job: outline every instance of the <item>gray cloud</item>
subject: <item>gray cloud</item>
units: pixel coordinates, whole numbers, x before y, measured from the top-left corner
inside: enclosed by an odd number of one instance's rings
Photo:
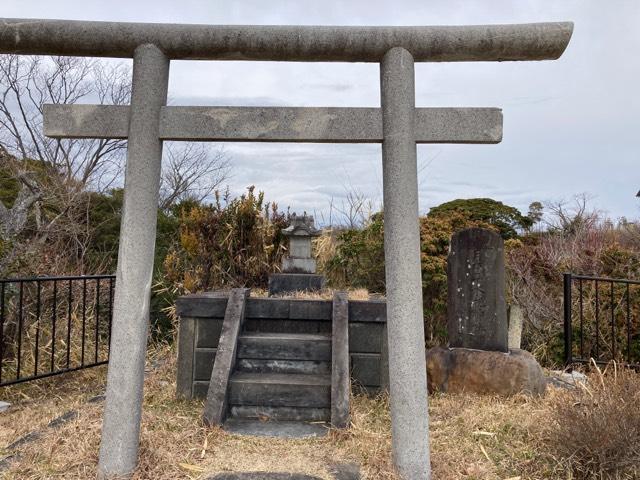
[[[640,28],[640,1],[565,0],[557,3],[540,0],[430,0],[327,0],[323,2],[302,2],[298,0],[246,0],[234,2],[218,0],[138,0],[84,1],[79,9],[77,0],[3,0],[2,16],[227,24],[374,24],[403,25],[508,23],[565,20],[576,21],[574,36],[565,55],[556,62],[504,63],[419,64],[416,68],[416,94],[418,106],[496,106],[505,109],[504,141],[499,145],[435,145],[419,147],[421,211],[435,204],[460,197],[489,196],[525,209],[531,201],[570,197],[573,193],[591,192],[597,205],[614,216],[638,216],[638,204],[634,196],[640,186],[639,164],[640,140],[638,133],[640,101],[636,86],[640,73]],[[170,92],[175,104],[341,106],[380,106],[378,65],[223,62],[173,62]],[[233,158],[234,174],[230,186],[235,193],[253,183],[284,206],[311,211],[325,209],[331,197],[339,199],[349,185],[378,200],[381,196],[381,163],[379,146],[230,144],[226,149]]]

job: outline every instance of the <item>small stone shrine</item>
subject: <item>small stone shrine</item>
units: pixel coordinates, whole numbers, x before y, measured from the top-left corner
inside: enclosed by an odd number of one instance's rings
[[[291,217],[291,224],[281,232],[289,239],[289,250],[282,263],[282,273],[272,274],[269,278],[269,296],[298,291],[313,291],[322,289],[325,282],[324,276],[316,274],[316,262],[312,255],[312,239],[320,235],[320,230],[316,229],[314,223],[314,218],[305,214],[298,216],[294,213]]]
[[[546,383],[542,369],[530,353],[520,349],[508,349],[508,332],[507,307],[505,300],[504,242],[496,232],[479,228],[471,228],[453,234],[448,261],[448,328],[449,348],[436,347],[427,351],[427,372],[429,391],[458,392],[469,392],[508,395],[519,393],[544,394]]]

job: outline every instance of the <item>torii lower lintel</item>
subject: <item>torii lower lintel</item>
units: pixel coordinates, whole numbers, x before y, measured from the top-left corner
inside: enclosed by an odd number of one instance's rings
[[[184,107],[170,106],[161,108],[159,134],[160,140],[190,141],[279,142],[358,143],[379,143],[383,142],[382,110],[377,108],[309,108],[271,107]],[[415,108],[415,143],[487,144],[498,143],[502,140],[502,111],[497,108]],[[81,138],[126,139],[128,134],[130,108],[126,106],[80,105],[44,105],[44,135],[54,138]]]

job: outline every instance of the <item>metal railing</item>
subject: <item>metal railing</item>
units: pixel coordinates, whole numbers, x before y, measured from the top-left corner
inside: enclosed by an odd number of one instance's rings
[[[114,274],[85,276],[45,277],[0,279],[0,386],[6,386],[105,364],[108,360],[115,279]]]
[[[566,365],[577,363],[589,363],[592,359],[599,364],[605,364],[614,360],[635,367],[640,367],[640,281],[571,274],[567,272],[564,276],[564,349]]]

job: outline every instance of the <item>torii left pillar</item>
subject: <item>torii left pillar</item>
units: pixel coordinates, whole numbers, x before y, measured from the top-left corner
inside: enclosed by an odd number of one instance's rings
[[[394,461],[403,479],[428,479],[430,475],[429,430],[424,328],[422,297],[422,283],[419,220],[417,162],[415,123],[415,78],[413,57],[405,48],[395,47],[386,52],[380,65],[383,136],[382,148],[383,178],[385,273],[387,289],[387,323],[389,350],[394,355],[389,355],[389,381]]]
[[[156,46],[148,44],[136,48],[133,61],[133,78],[125,178],[123,215],[119,245],[111,345],[103,428],[101,440],[98,478],[103,479],[129,475],[135,468],[137,462],[149,313],[150,297],[154,258],[159,189],[161,172],[162,142],[159,133],[161,107],[166,106],[170,61]],[[129,410],[135,417],[121,415]]]

